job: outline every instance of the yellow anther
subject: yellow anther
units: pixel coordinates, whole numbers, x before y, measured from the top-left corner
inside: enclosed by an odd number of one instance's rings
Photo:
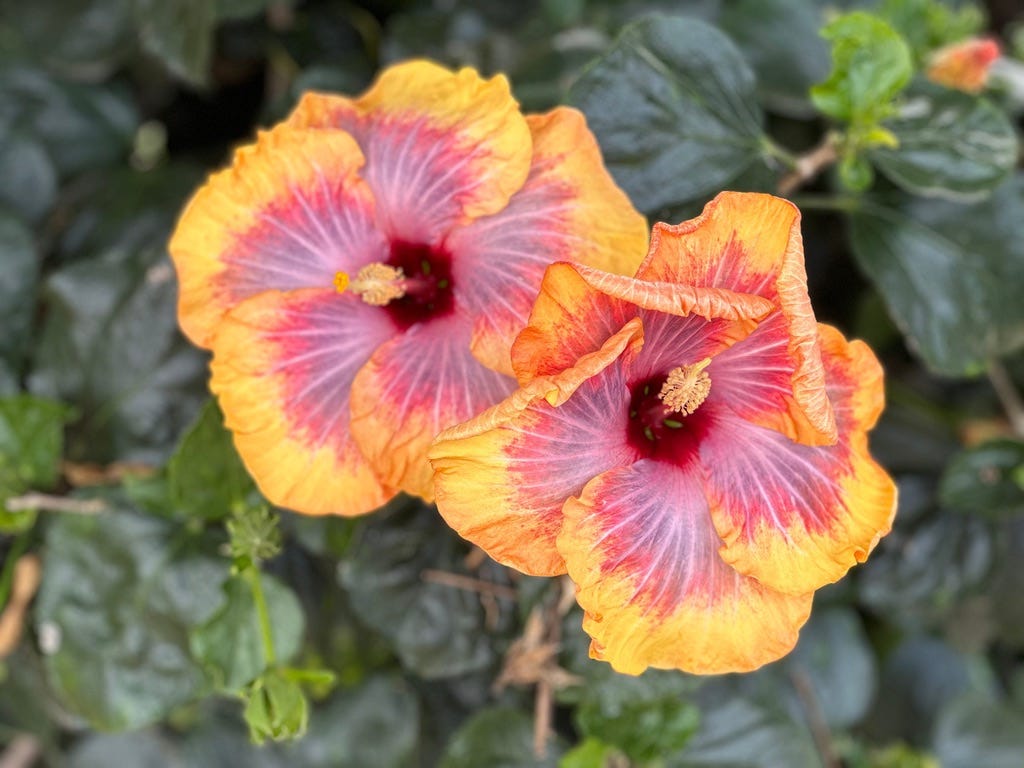
[[[334,283],[336,290],[340,293],[348,289],[362,298],[364,302],[376,306],[385,306],[390,302],[405,295],[404,277],[402,269],[377,262],[364,266],[357,274],[355,280],[350,280],[346,272],[336,272]]]
[[[689,415],[695,412],[708,396],[711,386],[710,375],[704,370],[711,362],[709,357],[701,361],[693,364],[680,366],[671,370],[658,396],[663,402],[667,412],[674,412]]]

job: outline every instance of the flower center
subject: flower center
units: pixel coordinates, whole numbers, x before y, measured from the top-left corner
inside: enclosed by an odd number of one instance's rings
[[[640,456],[684,463],[698,444],[711,423],[710,415],[698,410],[708,396],[711,388],[711,378],[705,370],[710,363],[710,358],[695,363],[676,367],[667,373],[655,376],[632,385],[627,432],[627,439]]]
[[[454,305],[452,289],[451,256],[444,248],[395,240],[391,245],[389,257],[386,262],[376,262],[363,267],[352,280],[344,271],[336,274],[334,284],[339,293],[349,290],[358,295],[366,303],[384,308],[400,328],[404,330],[417,323],[445,315],[453,311]]]
[[[710,358],[706,358],[698,363],[676,367],[670,371],[657,397],[664,403],[666,411],[689,415],[693,414],[708,396],[711,386],[710,376],[704,369],[711,363]]]

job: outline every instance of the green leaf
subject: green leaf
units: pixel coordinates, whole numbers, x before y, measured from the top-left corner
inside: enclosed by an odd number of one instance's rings
[[[614,711],[610,712],[595,701],[586,701],[576,710],[576,721],[582,734],[589,737],[600,739],[619,748],[634,761],[643,763],[682,749],[697,730],[700,720],[700,712],[694,704],[676,697],[667,697],[641,702],[631,702]]]
[[[883,124],[896,136],[899,145],[892,148],[879,146],[869,151],[870,158],[883,173],[903,189],[916,194],[964,200],[981,198],[1008,177],[1017,163],[1018,143],[1014,129],[1003,110],[983,98],[929,84],[920,84],[901,106],[897,115]]]
[[[115,765],[119,768],[163,768],[171,766],[178,768],[179,764],[173,759],[172,745],[151,730],[130,733],[118,734],[91,734],[75,744],[68,757],[67,768],[110,768]]]
[[[237,507],[246,503],[255,488],[232,443],[231,434],[223,427],[223,415],[214,400],[207,403],[190,429],[185,434],[167,466],[167,479],[169,492],[175,505],[189,516],[210,520],[222,519]]]
[[[440,762],[440,768],[479,768],[484,765],[490,768],[557,768],[560,756],[565,752],[565,746],[557,736],[548,741],[546,757],[538,759],[533,752],[533,719],[521,710],[503,707],[493,707],[479,712],[463,725],[451,740]]]
[[[137,0],[136,18],[143,48],[154,56],[174,75],[194,86],[206,86],[209,81],[218,5],[210,0]]]
[[[24,358],[30,347],[32,329],[36,304],[40,269],[39,260],[31,232],[19,219],[0,209],[0,253],[3,259],[3,267],[0,271],[0,328],[4,329],[0,337],[0,367],[7,367],[13,377],[20,372]],[[4,393],[0,386],[0,395]]]
[[[300,765],[306,768],[331,768],[348,765],[364,768],[405,768],[416,763],[420,723],[419,705],[413,691],[399,677],[374,676],[356,688],[340,691],[312,714],[307,735],[288,750],[291,765]]]
[[[216,12],[217,19],[224,20],[232,20],[249,18],[263,12],[269,4],[270,0],[215,0]]]
[[[837,120],[858,124],[872,125],[887,114],[893,99],[909,81],[914,69],[909,48],[898,33],[883,20],[866,12],[855,12],[838,17],[822,29],[821,33],[832,45],[832,70],[827,80],[811,89],[811,97],[814,104],[821,112]]]
[[[864,200],[851,217],[851,246],[859,265],[880,291],[892,317],[907,337],[908,344],[934,371],[951,376],[977,375],[985,369],[989,358],[1008,354],[1024,344],[1024,276],[1024,179],[1020,174],[996,189],[987,200],[967,206],[933,200],[894,198],[886,203]]]
[[[208,619],[222,601],[219,587],[228,573],[225,561],[212,555],[213,541],[184,539],[181,531],[167,521],[136,515],[127,511],[113,511],[93,516],[66,515],[55,518],[46,532],[46,565],[35,607],[36,629],[50,653],[45,661],[52,686],[69,708],[87,720],[93,727],[105,730],[133,729],[164,718],[176,707],[195,698],[205,689],[203,672],[189,654],[188,632]],[[123,509],[115,496],[108,501]]]
[[[309,704],[299,684],[283,675],[280,671],[271,671],[255,682],[250,691],[244,714],[245,720],[249,727],[251,740],[258,745],[268,739],[279,741],[297,739],[306,733],[309,717]]]
[[[156,172],[151,179],[136,174],[116,175],[109,179],[108,193],[117,198],[99,210],[89,209],[76,218],[74,232],[64,244],[76,253],[92,253],[91,258],[80,258],[50,274],[43,292],[46,320],[35,350],[34,367],[27,383],[33,393],[74,403],[81,416],[69,431],[68,452],[71,459],[107,462],[117,459],[161,464],[207,398],[205,357],[182,338],[176,322],[177,294],[173,268],[163,247],[180,202],[174,191],[184,177]],[[163,181],[164,190],[148,185]]]
[[[44,71],[23,67],[12,67],[0,74],[0,124],[15,123],[42,143],[60,174],[65,176],[123,161],[128,157],[139,120],[138,114],[127,90],[109,85],[91,85],[62,80]]]
[[[588,68],[570,90],[569,101],[583,110],[600,144],[608,169],[640,209],[648,213],[711,196],[758,161],[764,150],[763,117],[757,105],[754,74],[733,42],[713,26],[691,18],[652,16],[627,26],[610,50]]]
[[[484,630],[484,617],[478,596],[471,592],[423,579],[423,572],[429,569],[459,571],[464,554],[463,545],[443,524],[434,511],[412,501],[402,509],[375,515],[362,530],[348,557],[339,567],[340,582],[350,593],[353,609],[359,618],[386,637],[404,664],[422,677],[431,678],[461,674],[487,667],[496,657],[489,633]]]
[[[966,696],[954,702],[944,709],[937,723],[934,738],[934,750],[943,768],[1001,768],[1019,765],[1024,754],[1024,713],[996,703],[980,696]]]
[[[611,760],[621,754],[616,748],[593,737],[588,737],[583,741],[571,749],[561,758],[557,768],[607,768]]]
[[[63,450],[63,426],[69,417],[69,409],[60,403],[24,395],[0,399],[0,512],[8,513],[3,503],[9,498],[31,490],[48,490],[57,483]]]
[[[266,668],[265,655],[257,611],[250,586],[243,579],[235,577],[226,582],[223,587],[225,602],[209,620],[191,632],[190,645],[192,655],[199,661],[217,689],[233,693],[238,692],[260,675]],[[270,619],[277,662],[284,664],[294,658],[301,646],[305,621],[301,606],[293,591],[287,586],[268,574],[260,574]]]
[[[922,63],[929,52],[947,44],[961,41],[981,32],[985,26],[985,13],[974,2],[964,1],[952,4],[944,0],[883,0],[876,11],[899,32],[910,46],[917,61]]]
[[[1024,487],[1017,476],[1024,468],[1024,442],[1008,439],[999,439],[965,450],[952,461],[944,473],[940,488],[940,496],[943,503],[952,508],[997,519],[1003,519],[1024,514]]]
[[[701,705],[702,718],[699,730],[682,754],[665,760],[666,768],[774,768],[781,766],[812,766],[820,764],[810,733],[779,709],[753,703],[742,698],[722,697],[716,694]]]
[[[50,210],[55,202],[58,188],[57,171],[49,154],[38,138],[25,130],[0,123],[0,206],[6,206],[31,223],[39,222]]]
[[[823,8],[816,3],[809,3],[804,0],[732,0],[723,4],[718,22],[720,26],[738,46],[757,75],[759,95],[775,111],[801,118],[812,117],[814,112],[808,96],[810,87],[828,76],[830,62],[829,47],[819,33],[824,17]],[[792,40],[800,40],[800,45],[794,45]]]

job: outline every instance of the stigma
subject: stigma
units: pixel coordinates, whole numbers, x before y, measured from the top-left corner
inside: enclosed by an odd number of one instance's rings
[[[385,306],[394,300],[402,298],[406,293],[405,279],[402,269],[377,262],[362,267],[353,281],[346,272],[339,272],[335,274],[334,285],[338,293],[348,290],[361,297],[364,302],[373,306]]]
[[[688,415],[693,414],[706,399],[711,389],[711,380],[709,374],[704,370],[711,362],[710,357],[696,363],[677,367],[670,371],[658,395],[659,399],[663,402],[667,413],[672,412]]]

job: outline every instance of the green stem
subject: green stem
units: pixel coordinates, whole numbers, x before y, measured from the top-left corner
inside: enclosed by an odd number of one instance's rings
[[[250,585],[258,616],[263,644],[266,667],[272,667],[276,661],[276,656],[269,613],[262,586],[260,569],[254,565],[246,569],[245,573]]]

